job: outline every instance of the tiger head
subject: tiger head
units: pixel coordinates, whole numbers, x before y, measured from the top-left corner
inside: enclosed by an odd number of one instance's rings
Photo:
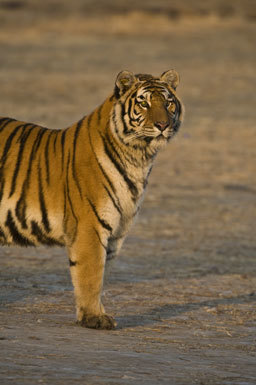
[[[114,121],[115,131],[121,141],[136,148],[151,148],[151,150],[157,150],[170,140],[178,130],[182,120],[183,107],[179,99],[176,94],[176,88],[179,83],[179,74],[174,70],[165,71],[159,78],[144,74],[139,74],[135,75],[128,71],[123,71],[119,73],[116,80],[114,93],[116,101],[112,116]]]

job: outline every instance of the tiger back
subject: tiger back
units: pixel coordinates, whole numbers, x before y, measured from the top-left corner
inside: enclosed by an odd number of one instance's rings
[[[113,93],[105,102],[90,114],[66,129],[54,130],[8,118],[0,118],[0,243],[4,245],[36,246],[40,244],[66,246],[69,256],[71,275],[75,293],[77,314],[77,322],[83,326],[102,329],[113,329],[116,324],[115,320],[105,313],[101,300],[105,263],[119,252],[124,239],[141,204],[148,179],[156,154],[178,131],[183,115],[183,106],[176,93],[179,77],[176,71],[170,70],[162,74],[159,78],[144,74],[135,75],[128,71],[123,71],[118,74]]]

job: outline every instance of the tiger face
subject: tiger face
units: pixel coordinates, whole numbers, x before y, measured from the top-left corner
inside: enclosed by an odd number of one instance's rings
[[[179,76],[176,71],[170,70],[162,74],[160,78],[156,78],[151,75],[143,75],[141,74],[135,75],[127,71],[122,71],[117,77],[115,88],[115,94],[117,101],[114,111],[114,116],[116,132],[121,140],[126,144],[134,147],[158,149],[169,141],[175,134],[178,130],[182,120],[182,105],[176,94],[176,88],[179,83]]]

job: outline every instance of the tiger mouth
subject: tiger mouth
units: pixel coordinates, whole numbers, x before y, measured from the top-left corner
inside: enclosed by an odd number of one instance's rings
[[[168,135],[165,135],[163,131],[163,133],[159,133],[157,136],[151,137],[145,137],[144,139],[148,144],[154,141],[161,142],[166,142],[170,140],[173,136],[174,135],[174,131],[172,129],[171,132],[168,133]]]
[[[168,138],[168,136],[166,136],[162,133],[161,133],[155,138],[158,140],[164,139],[167,140]]]
[[[168,140],[174,135],[176,131],[172,128],[169,128],[168,130],[161,132],[156,136],[156,139],[160,140],[163,139]]]

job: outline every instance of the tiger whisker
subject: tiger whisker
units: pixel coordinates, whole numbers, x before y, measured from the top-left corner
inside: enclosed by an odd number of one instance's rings
[[[139,132],[135,132],[130,134],[124,140],[126,144],[127,144],[136,139],[144,138],[148,138],[149,137],[153,138],[157,136],[155,132],[154,131],[153,132],[151,127],[148,127],[148,129],[144,127],[143,126],[143,130]]]
[[[127,136],[124,140],[125,143],[128,143],[135,139],[142,138],[146,136],[142,133],[138,132],[136,133],[129,134],[129,136]]]

